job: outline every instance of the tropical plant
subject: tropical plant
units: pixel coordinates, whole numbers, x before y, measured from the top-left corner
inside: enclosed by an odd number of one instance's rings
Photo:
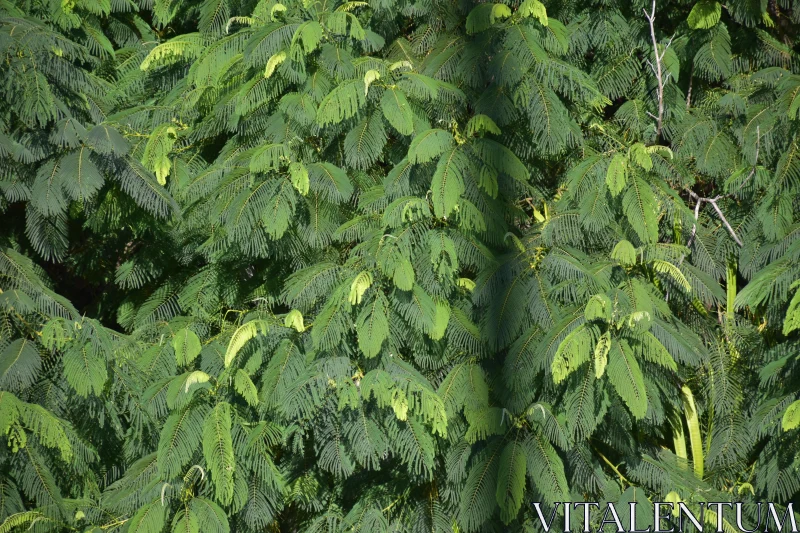
[[[0,531],[185,532],[532,531],[539,525],[533,502],[648,502],[770,501],[785,505],[800,498],[800,183],[800,4],[787,0],[633,0],[468,2],[440,0],[0,0],[0,214]],[[755,506],[746,506],[745,523],[756,522]]]

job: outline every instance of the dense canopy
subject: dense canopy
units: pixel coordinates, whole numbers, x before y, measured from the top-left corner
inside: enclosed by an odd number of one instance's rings
[[[0,0],[0,533],[34,532],[536,532],[535,502],[648,502],[771,501],[784,506],[800,497],[800,2],[778,0],[500,0],[496,3],[448,0]],[[725,515],[724,531],[735,531],[735,517]]]

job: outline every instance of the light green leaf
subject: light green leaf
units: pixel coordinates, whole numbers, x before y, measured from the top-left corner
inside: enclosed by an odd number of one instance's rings
[[[617,196],[624,188],[626,184],[627,166],[626,158],[621,154],[616,154],[612,159],[609,165],[606,176],[606,183],[612,195]]]
[[[187,405],[192,398],[196,391],[202,388],[209,388],[210,376],[206,373],[199,370],[184,373],[171,379],[166,394],[166,400],[167,406],[171,409],[180,409]]]
[[[292,184],[298,192],[304,196],[308,195],[310,183],[308,171],[302,162],[294,162],[289,165],[290,177]]]
[[[504,4],[499,4],[486,3],[479,4],[471,10],[466,20],[466,30],[468,34],[475,34],[487,30],[499,20],[507,18],[511,16],[511,11],[509,7]]]
[[[688,24],[691,29],[710,29],[718,23],[721,17],[721,4],[713,0],[699,0],[692,9],[687,20]]]
[[[353,193],[354,188],[346,172],[342,169],[331,163],[325,162],[309,163],[310,190],[320,195],[326,200],[336,202],[343,202],[348,200]]]
[[[512,13],[509,7],[504,4],[494,4],[491,11],[490,18],[490,23],[493,24],[498,20],[503,19],[510,17]]]
[[[249,405],[254,406],[258,405],[258,390],[245,370],[241,369],[237,369],[234,380],[234,388],[245,400]]]
[[[277,21],[279,14],[287,12],[287,7],[278,1],[270,10],[270,17],[272,21]]]
[[[673,48],[667,48],[665,52],[662,45],[659,45],[659,49],[663,54],[663,64],[666,70],[670,75],[672,81],[678,82],[680,73],[680,61],[677,54]]]
[[[559,384],[582,365],[588,361],[593,347],[593,341],[592,336],[587,329],[585,324],[581,324],[566,336],[563,341],[559,344],[551,365],[551,370],[554,383]]]
[[[184,392],[188,392],[192,385],[205,383],[210,380],[210,376],[206,373],[202,371],[197,370],[189,373],[184,382],[182,387]]]
[[[378,70],[371,69],[366,72],[364,77],[365,93],[365,97],[368,93],[369,88],[372,83],[380,78],[380,74]]]
[[[156,65],[161,66],[173,63],[181,58],[190,59],[199,56],[203,49],[203,39],[199,32],[180,35],[172,39],[153,48],[141,63],[140,68],[143,72],[149,70],[151,66]]]
[[[634,143],[629,150],[629,156],[632,161],[645,170],[648,171],[652,170],[653,164],[651,157],[646,148],[642,143]]]
[[[655,259],[650,262],[655,271],[668,276],[680,287],[687,293],[691,293],[691,285],[679,268],[671,263],[670,262],[658,259]]]
[[[397,262],[393,275],[393,282],[398,288],[405,291],[409,291],[413,288],[415,277],[413,267],[410,261],[403,257],[401,260]]]
[[[519,6],[518,13],[523,17],[534,17],[544,26],[548,26],[548,18],[546,8],[539,0],[526,0]]]
[[[612,306],[611,300],[604,294],[596,294],[591,297],[587,303],[584,310],[584,315],[587,321],[596,320],[602,320],[607,322],[611,320]]]
[[[253,172],[265,172],[279,168],[284,165],[290,154],[288,148],[283,143],[267,143],[257,148],[251,157],[249,163],[249,169]]]
[[[638,177],[634,177],[630,181],[629,186],[623,197],[622,204],[623,210],[631,226],[643,243],[655,243],[658,238],[658,221],[656,212],[658,207],[652,188],[647,182]]]
[[[636,250],[630,242],[626,240],[622,240],[616,244],[611,254],[611,258],[617,260],[622,266],[631,266],[635,264],[637,259],[637,254]]]
[[[183,328],[175,334],[172,340],[172,345],[174,349],[177,365],[184,366],[191,364],[200,353],[202,349],[202,346],[199,338],[195,332],[188,328]]]
[[[409,135],[413,132],[414,126],[414,115],[403,91],[396,88],[387,88],[381,100],[381,108],[386,119],[397,131],[403,135]]]
[[[229,366],[245,343],[259,334],[266,335],[269,330],[269,323],[265,320],[253,320],[242,325],[235,331],[228,345],[224,358],[224,363],[225,367]]]
[[[294,328],[298,332],[303,332],[305,329],[303,316],[301,312],[297,310],[293,309],[285,316],[284,323],[285,327],[290,328],[288,327]]]
[[[651,333],[648,331],[642,335],[640,343],[641,354],[644,359],[650,362],[657,364],[675,372],[678,370],[677,363],[661,342]]]
[[[477,114],[470,119],[466,127],[466,135],[470,136],[487,132],[498,135],[501,134],[501,130],[491,118],[482,114]]]
[[[324,126],[330,124],[337,124],[353,116],[363,107],[366,102],[366,96],[363,90],[364,85],[363,80],[359,79],[343,83],[338,85],[321,101],[317,110],[317,121],[319,125]]]
[[[664,498],[664,503],[672,503],[674,507],[673,506],[672,515],[678,517],[680,513],[680,510],[678,506],[679,503],[683,502],[683,501],[677,491],[670,491]]]
[[[642,419],[646,414],[648,403],[642,372],[632,350],[626,341],[622,340],[618,341],[613,340],[608,357],[607,373],[609,380],[628,407],[631,413],[637,419]]]
[[[463,288],[471,293],[475,289],[476,283],[472,280],[468,278],[462,278],[457,278],[456,282],[459,287]]]
[[[596,378],[599,379],[604,375],[608,360],[608,355],[611,345],[610,331],[605,331],[596,344],[594,352],[595,372]]]
[[[379,354],[383,343],[389,334],[389,328],[388,313],[389,305],[385,296],[382,291],[376,291],[375,296],[369,304],[362,309],[356,321],[356,330],[358,337],[358,344],[360,349],[365,356],[371,358]]]
[[[793,331],[800,329],[800,281],[796,281],[790,287],[797,290],[796,291],[788,307],[783,325],[783,334],[787,335]]]
[[[782,427],[785,432],[800,427],[800,400],[797,400],[790,405],[785,412],[782,418]]]
[[[469,161],[457,145],[451,150],[443,154],[440,158],[431,184],[433,205],[435,215],[440,218],[445,218],[457,208],[461,195],[464,190],[464,174],[469,166]]]
[[[290,54],[293,60],[301,62],[305,56],[316,50],[322,40],[324,33],[323,28],[319,22],[315,20],[309,20],[300,25],[293,36],[290,48]]]
[[[166,179],[171,169],[171,165],[170,154],[177,139],[177,130],[172,123],[164,123],[155,128],[148,138],[141,161],[144,166],[155,173],[158,183],[162,186],[166,184]]]
[[[348,300],[351,305],[355,305],[360,304],[364,294],[372,284],[373,280],[371,273],[365,270],[359,273],[355,278],[351,284]]]
[[[203,426],[203,452],[215,489],[216,499],[225,505],[230,504],[234,494],[234,473],[235,465],[231,433],[231,412],[230,405],[224,402],[217,404],[206,419]]]
[[[449,322],[450,314],[450,305],[445,301],[436,301],[436,310],[433,327],[429,335],[432,340],[439,340],[443,338]]]
[[[286,51],[281,51],[271,56],[267,62],[266,68],[264,74],[264,78],[270,78],[278,66],[286,60],[287,56]]]
[[[790,119],[796,119],[800,113],[800,92],[796,93],[789,107],[788,114]]]

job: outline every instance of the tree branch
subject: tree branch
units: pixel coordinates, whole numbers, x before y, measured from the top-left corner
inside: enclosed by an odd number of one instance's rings
[[[732,237],[739,246],[739,247],[743,247],[743,243],[742,243],[718,206],[716,202],[717,198],[713,199],[707,199],[706,201],[712,205],[717,213],[720,219],[724,224],[728,230]]]
[[[743,243],[738,237],[732,227],[728,222],[722,211],[719,207],[716,202],[731,195],[718,195],[712,198],[701,197],[689,189],[688,192],[697,202],[695,209],[695,222],[690,240],[687,244],[687,247],[691,246],[696,233],[697,222],[699,217],[699,211],[703,202],[709,203],[713,206],[719,217],[736,243],[741,247],[743,247]]]
[[[691,246],[695,238],[699,216],[699,213],[703,199],[698,198],[697,201],[694,212],[694,218],[695,220],[693,224],[691,234],[686,246],[688,250]],[[685,258],[685,254],[683,254],[680,259],[678,263],[678,267],[680,267]],[[669,297],[669,292],[667,295],[667,302]],[[690,194],[692,194],[690,190]]]
[[[649,59],[647,62],[656,75],[657,85],[658,113],[656,119],[656,134],[659,139],[663,128],[664,106],[664,91],[665,79],[662,73],[662,61],[667,49],[672,41],[671,37],[663,51],[659,54],[658,43],[655,32],[655,22],[656,0],[652,0],[652,10],[649,14],[643,9],[644,14],[649,24],[655,60],[655,69]]]
[[[689,241],[687,243],[687,248],[691,247],[696,235],[697,225],[699,218],[699,213],[702,203],[703,199],[698,199],[697,203],[695,207],[694,215],[695,221],[693,225]],[[681,263],[683,259],[682,257]]]
[[[755,161],[753,167],[748,175],[735,191],[730,193],[716,196],[712,198],[701,197],[696,193],[686,188],[689,195],[697,201],[694,212],[695,221],[692,228],[691,236],[687,243],[687,248],[690,248],[695,238],[699,215],[701,207],[704,202],[711,204],[718,216],[725,226],[732,237],[739,247],[743,247],[743,243],[739,238],[732,227],[727,220],[720,207],[718,206],[717,201],[724,198],[731,198],[743,188],[755,174],[757,166],[760,149],[760,126],[757,126],[757,135],[755,157]],[[678,264],[680,266],[686,256],[682,256]]]

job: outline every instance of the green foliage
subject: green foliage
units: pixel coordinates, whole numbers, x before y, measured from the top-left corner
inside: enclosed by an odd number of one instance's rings
[[[628,502],[681,501],[696,509],[701,501],[797,501],[800,496],[800,357],[800,220],[800,13],[791,2],[712,1],[647,3],[531,0],[515,3],[388,0],[330,3],[262,0],[0,1],[0,215],[0,531],[187,532],[521,531],[539,520],[530,502],[614,501],[625,524]]]
[[[722,7],[720,3],[715,1],[701,0],[695,4],[690,13],[687,20],[688,24],[691,29],[709,29],[714,26],[719,22],[721,15]]]
[[[229,505],[232,501],[234,494],[234,481],[235,465],[231,431],[231,412],[230,405],[225,402],[220,402],[213,408],[203,424],[203,452],[214,487],[216,500],[225,505]]]

